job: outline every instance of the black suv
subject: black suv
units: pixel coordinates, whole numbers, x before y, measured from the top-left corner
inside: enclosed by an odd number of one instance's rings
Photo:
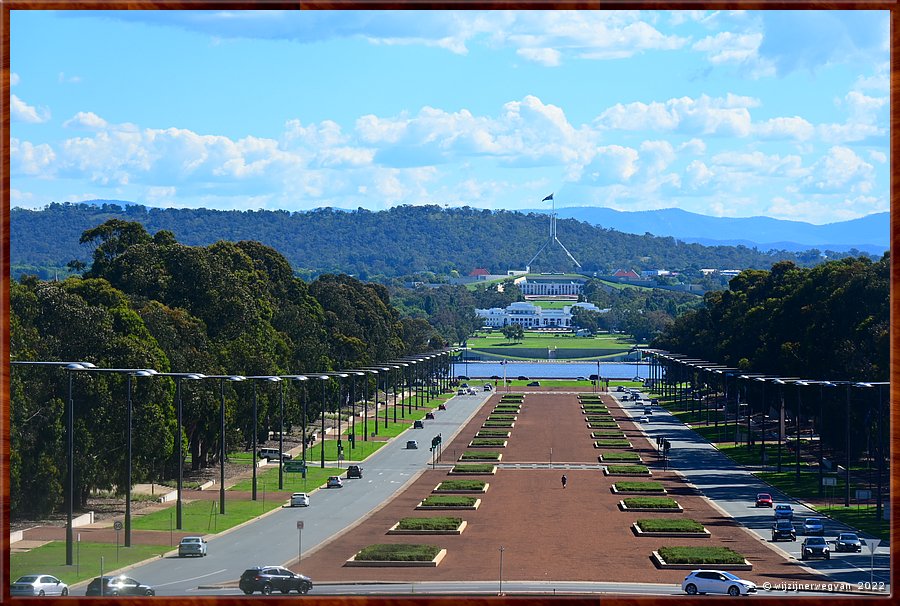
[[[792,541],[796,541],[796,531],[791,521],[789,520],[777,520],[772,527],[772,542],[784,539]]]
[[[240,590],[249,595],[258,590],[265,595],[270,595],[274,590],[286,594],[295,589],[299,594],[306,594],[311,590],[313,585],[310,578],[279,566],[265,566],[246,569],[241,576],[239,583]]]
[[[347,471],[347,479],[356,478],[362,478],[362,468],[358,465],[349,465]]]
[[[121,576],[106,576],[94,578],[89,584],[85,596],[155,596],[155,591],[152,587],[140,583],[136,580],[123,575]]]

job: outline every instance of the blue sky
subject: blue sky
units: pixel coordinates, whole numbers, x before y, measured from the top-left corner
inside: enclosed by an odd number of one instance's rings
[[[51,202],[116,199],[154,206],[302,210],[320,207],[384,209],[399,204],[434,204],[499,209],[543,208],[542,199],[553,191],[557,206],[603,206],[625,211],[676,207],[711,216],[766,216],[822,224],[889,210],[889,13],[885,11],[667,11],[655,12],[575,11],[12,11],[10,19],[11,206],[39,208]]]

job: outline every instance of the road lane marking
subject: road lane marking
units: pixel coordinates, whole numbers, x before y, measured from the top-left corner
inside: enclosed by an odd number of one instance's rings
[[[227,569],[223,569],[203,575],[202,575],[186,579],[179,580],[167,583],[159,584],[154,585],[154,587],[161,587],[175,584],[180,583],[188,582],[214,575],[222,573],[227,571]]]

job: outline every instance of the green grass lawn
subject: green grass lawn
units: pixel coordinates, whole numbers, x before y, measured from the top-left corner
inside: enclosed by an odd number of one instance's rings
[[[649,472],[649,468],[643,465],[608,465],[607,469],[609,473],[647,474]]]
[[[453,466],[452,472],[457,473],[471,473],[476,474],[491,473],[496,467],[492,464],[458,464]]]
[[[460,458],[463,460],[500,460],[500,453],[496,451],[465,451]]]
[[[435,490],[438,491],[465,490],[483,490],[486,484],[486,481],[474,480],[446,480],[441,482]]]
[[[422,506],[464,506],[469,507],[474,506],[477,499],[477,497],[473,497],[457,495],[431,495],[422,500]]]
[[[703,525],[692,519],[683,518],[679,519],[661,519],[640,519],[635,522],[641,530],[645,532],[681,532],[702,533],[704,529]]]
[[[267,512],[282,506],[285,501],[283,494],[276,499],[270,498],[264,501],[262,492],[259,492],[257,501],[228,499],[226,495],[226,511],[224,515],[217,514],[218,500],[201,500],[185,503],[182,510],[183,518],[183,531],[200,534],[206,534],[220,532],[257,517]],[[132,526],[133,530],[146,530],[169,531],[174,525],[175,508],[174,503],[171,507],[148,514],[133,517]]]
[[[455,517],[431,517],[427,518],[417,517],[408,517],[400,520],[397,529],[400,530],[454,530],[458,528],[463,520]]]
[[[438,554],[441,548],[430,545],[400,544],[378,544],[369,546],[358,552],[355,556],[356,560],[377,561],[430,561]]]
[[[606,439],[601,439],[594,442],[595,447],[602,448],[627,448],[631,446],[630,442],[626,440]]]
[[[601,455],[601,459],[603,462],[620,461],[628,462],[633,461],[640,461],[640,456],[638,453],[630,452],[612,452]]]
[[[662,547],[657,551],[667,564],[743,564],[746,557],[726,547]]]
[[[664,488],[661,482],[655,481],[639,481],[631,482],[625,481],[623,482],[617,482],[612,485],[619,491],[636,491],[652,493],[655,492],[663,492]]]
[[[631,497],[622,499],[627,508],[642,508],[665,509],[673,509],[678,508],[678,503],[674,499],[667,497]]]
[[[629,335],[610,335],[606,334],[593,337],[577,337],[571,334],[545,334],[526,331],[523,340],[514,344],[498,331],[487,335],[468,338],[467,345],[472,349],[478,349],[509,346],[514,346],[518,348],[530,348],[547,350],[547,348],[568,349],[584,349],[615,350],[625,354],[635,346]]]
[[[890,524],[888,520],[880,520],[875,517],[876,509],[875,505],[860,506],[852,505],[848,508],[843,507],[842,503],[836,506],[816,507],[817,512],[827,515],[863,532],[873,535],[885,541],[890,540]]]
[[[329,475],[341,475],[345,470],[341,468],[331,467],[320,468],[318,462],[312,462],[307,468],[307,476],[305,483],[301,473],[283,473],[284,490],[294,492],[308,492],[325,483]],[[273,466],[258,473],[257,484],[258,498],[262,499],[263,490],[269,493],[276,491],[278,484],[278,466]],[[252,492],[252,478],[248,478],[239,482],[228,490]]]
[[[117,548],[115,544],[84,542],[76,542],[74,553],[76,565],[66,566],[66,548],[65,541],[54,541],[23,553],[10,553],[10,579],[14,580],[23,575],[38,572],[53,575],[70,585],[100,575],[100,557],[104,559],[104,575],[116,569],[125,567],[155,556],[160,556],[174,547],[155,545],[133,545],[129,548],[121,547]],[[124,532],[121,539],[124,543]]]

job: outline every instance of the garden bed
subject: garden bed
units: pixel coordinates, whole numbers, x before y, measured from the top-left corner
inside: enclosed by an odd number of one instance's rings
[[[663,495],[668,493],[661,482],[653,481],[646,481],[642,482],[638,481],[632,482],[623,481],[614,483],[611,487],[611,491],[615,494]]]
[[[587,423],[588,429],[618,429],[619,427],[617,423],[613,421],[614,422],[599,422]]]
[[[633,448],[632,444],[627,440],[622,440],[609,439],[605,440],[598,440],[594,442],[594,448],[622,448],[629,449]]]
[[[417,510],[475,510],[480,506],[481,500],[476,497],[453,495],[431,495],[422,500],[416,507]]]
[[[452,467],[448,474],[449,475],[495,475],[497,470],[496,465],[488,464],[457,464]]]
[[[459,461],[500,461],[502,457],[501,453],[493,451],[484,451],[480,452],[476,451],[466,451],[460,456]]]
[[[468,445],[468,447],[475,448],[505,448],[507,444],[507,440],[490,438],[488,439],[483,439],[475,438]]]
[[[436,493],[452,493],[456,494],[475,493],[483,493],[487,491],[489,484],[486,482],[478,480],[446,480],[437,485],[432,491]]]
[[[486,430],[482,429],[477,432],[475,436],[477,438],[504,438],[508,439],[511,435],[511,432],[500,430]]]
[[[377,544],[365,548],[345,562],[345,566],[398,567],[437,567],[446,554],[446,550],[432,545],[392,544]]]
[[[668,497],[630,497],[619,501],[618,505],[620,510],[624,512],[665,513],[683,513],[683,509],[675,499]]]
[[[451,517],[429,517],[425,518],[410,517],[402,519],[388,530],[386,534],[399,535],[397,534],[438,535],[458,535],[462,533],[467,526],[467,522],[461,518]]]
[[[620,430],[607,429],[609,430],[597,430],[592,432],[590,436],[594,439],[611,439],[615,438],[620,439],[625,439],[625,433]]]
[[[601,462],[615,462],[638,463],[643,463],[643,460],[639,454],[634,452],[609,452],[598,456],[598,460]]]
[[[499,429],[497,428],[509,429],[514,428],[515,424],[514,422],[494,421],[486,421],[482,424],[482,428],[487,429]]]
[[[652,474],[651,470],[647,467],[643,465],[607,465],[604,469],[604,475],[611,476],[651,476]]]
[[[632,525],[632,530],[636,536],[641,537],[693,538],[710,538],[710,532],[702,524],[691,519],[642,519],[635,521]]]
[[[724,547],[662,547],[657,551],[652,552],[651,558],[656,566],[663,569],[692,570],[698,568],[704,568],[711,567],[724,570],[752,570],[752,566],[743,555]]]

